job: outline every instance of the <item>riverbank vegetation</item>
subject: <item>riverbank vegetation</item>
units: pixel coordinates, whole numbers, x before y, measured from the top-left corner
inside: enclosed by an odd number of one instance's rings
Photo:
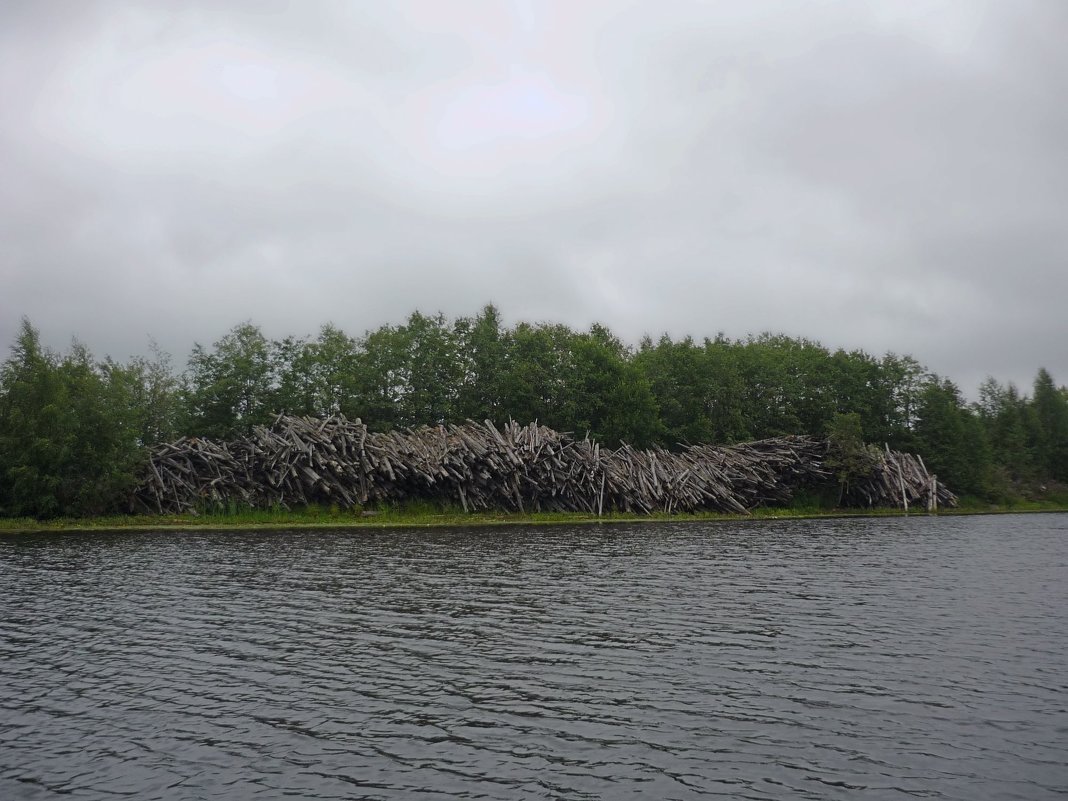
[[[495,307],[488,306],[476,317],[451,319],[414,313],[402,324],[385,326],[356,337],[328,324],[314,337],[270,339],[253,322],[240,323],[210,346],[195,345],[184,369],[177,369],[165,353],[124,363],[97,358],[79,342],[62,354],[47,349],[31,323],[25,320],[0,373],[0,515],[15,518],[85,517],[125,511],[148,447],[183,436],[236,438],[284,413],[322,417],[337,413],[362,420],[374,431],[471,420],[535,420],[557,430],[590,435],[611,448],[624,441],[639,447],[702,443],[729,444],[790,434],[833,434],[922,455],[928,469],[958,494],[982,504],[1022,504],[1049,501],[1068,484],[1068,391],[1041,368],[1029,393],[991,378],[979,388],[978,403],[968,403],[950,379],[933,374],[912,356],[832,350],[814,341],[770,334],[745,338],[647,339],[630,348],[603,326],[577,332],[563,325],[522,323],[505,327]]]
[[[907,516],[928,514],[923,510],[905,511],[891,508],[865,509],[832,508],[821,500],[806,496],[786,506],[758,508],[746,515],[711,512],[668,514],[609,513],[599,517],[590,514],[557,512],[529,513],[501,512],[465,512],[458,506],[441,506],[422,502],[386,507],[372,511],[316,505],[294,509],[230,509],[192,515],[114,514],[88,517],[22,518],[0,518],[0,533],[25,533],[54,531],[171,530],[247,530],[425,528],[470,526],[547,525],[579,525],[603,523],[694,521],[723,522],[750,520],[822,519]],[[996,504],[973,498],[966,499],[956,508],[939,510],[938,515],[972,515],[1068,512],[1068,491],[1039,500]]]

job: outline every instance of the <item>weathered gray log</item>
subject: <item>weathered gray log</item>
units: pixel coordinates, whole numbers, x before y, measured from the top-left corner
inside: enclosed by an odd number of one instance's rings
[[[322,419],[279,416],[270,427],[258,426],[247,436],[226,444],[193,437],[154,448],[132,498],[131,507],[142,512],[175,513],[233,505],[267,508],[331,502],[343,508],[418,500],[458,503],[466,510],[605,512],[672,513],[708,510],[745,514],[757,506],[787,503],[798,488],[822,485],[831,477],[823,465],[828,446],[825,440],[809,437],[784,437],[731,446],[694,445],[675,452],[662,449],[604,448],[588,438],[578,439],[537,424],[475,422],[380,433],[370,432],[360,420],[350,421],[340,415]],[[930,501],[952,507],[957,499],[927,472],[921,460],[911,455],[889,451],[874,461],[871,474],[851,484],[845,500],[852,505],[882,506]]]

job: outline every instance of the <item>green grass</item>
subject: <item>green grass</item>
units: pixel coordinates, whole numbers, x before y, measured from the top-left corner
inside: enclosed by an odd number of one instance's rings
[[[1068,492],[1051,492],[1043,497],[1035,499],[1017,498],[1006,498],[1002,503],[996,503],[970,496],[962,496],[959,500],[959,506],[955,509],[947,510],[948,513],[969,514],[1041,512],[1055,512],[1068,511]]]
[[[817,496],[799,496],[787,507],[756,508],[749,516],[708,512],[676,515],[660,514],[646,515],[614,513],[601,517],[580,513],[543,512],[535,513],[483,512],[465,513],[458,507],[442,507],[428,502],[415,502],[368,511],[340,509],[336,507],[314,506],[293,510],[236,508],[193,515],[127,515],[74,519],[66,518],[42,521],[26,518],[0,519],[0,532],[186,529],[372,528],[405,527],[477,526],[517,524],[535,525],[613,523],[633,521],[713,521],[898,516],[903,514],[900,509],[835,509],[823,504]],[[959,509],[943,510],[942,514],[973,514],[1068,511],[1068,497],[994,505],[977,499],[964,498]],[[927,514],[924,509],[912,509],[913,514]]]

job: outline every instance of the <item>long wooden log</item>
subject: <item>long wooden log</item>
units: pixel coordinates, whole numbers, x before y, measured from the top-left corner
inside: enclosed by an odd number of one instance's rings
[[[334,503],[346,507],[420,499],[461,504],[465,510],[569,511],[599,514],[616,511],[681,513],[710,510],[744,514],[759,506],[786,503],[800,487],[819,486],[831,477],[823,465],[829,447],[825,440],[809,437],[784,437],[730,446],[692,445],[675,452],[657,448],[641,450],[625,444],[616,450],[532,423],[524,426],[512,421],[498,427],[489,421],[373,434],[361,421],[337,416],[320,419],[280,416],[269,427],[257,426],[249,435],[227,444],[189,437],[156,447],[133,494],[132,508],[160,513],[185,512],[212,506],[288,507],[312,503]],[[920,502],[953,506],[957,498],[929,474],[917,456],[889,451],[874,461],[870,475],[852,483],[845,501],[855,505],[878,506]]]

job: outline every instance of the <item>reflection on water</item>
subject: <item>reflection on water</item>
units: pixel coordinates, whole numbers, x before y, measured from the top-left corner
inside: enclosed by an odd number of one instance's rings
[[[366,532],[92,534],[0,537],[0,799],[91,798],[569,798],[867,798],[1044,799],[1068,793],[1068,620],[1068,515],[827,521]]]

